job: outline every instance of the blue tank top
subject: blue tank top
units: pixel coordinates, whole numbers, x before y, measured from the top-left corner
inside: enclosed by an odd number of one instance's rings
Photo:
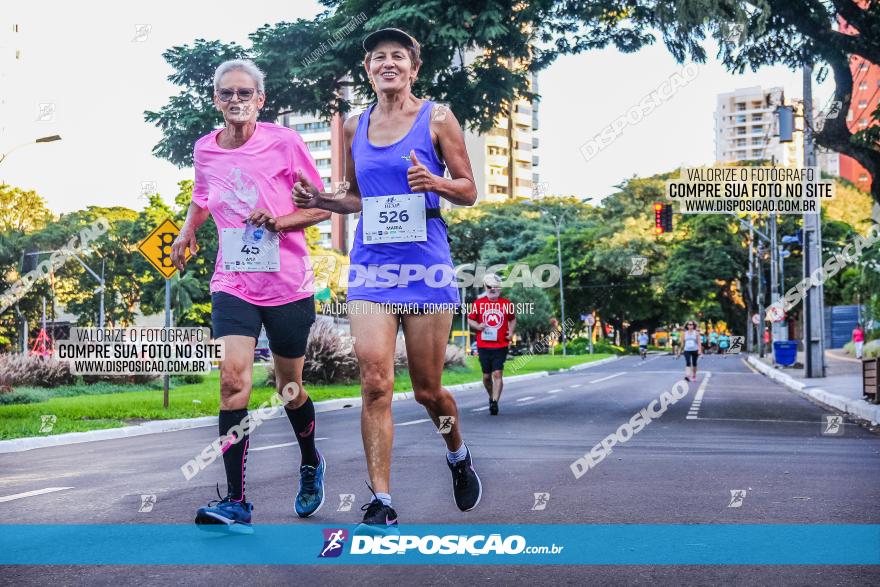
[[[363,241],[363,216],[359,219],[350,256],[353,267],[349,273],[348,300],[363,300],[382,303],[442,304],[457,304],[459,301],[445,223],[438,215],[426,218],[427,240],[422,242],[380,243],[365,245]],[[425,100],[409,132],[397,142],[386,146],[375,146],[368,141],[367,132],[374,103],[360,116],[352,145],[352,154],[361,198],[411,193],[407,178],[410,151],[414,150],[418,159],[431,173],[443,177],[446,167],[436,154],[430,134],[430,113],[434,102]],[[401,265],[422,265],[426,270],[425,277],[416,279],[410,278],[404,286],[400,281]],[[426,209],[440,209],[440,196],[433,192],[424,192]],[[381,287],[382,282],[396,283],[391,287]]]

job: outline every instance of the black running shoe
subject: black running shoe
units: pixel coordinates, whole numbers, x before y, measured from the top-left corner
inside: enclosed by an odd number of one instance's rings
[[[360,535],[378,535],[399,534],[398,521],[398,516],[395,510],[391,507],[384,504],[373,492],[374,498],[371,502],[361,507],[361,511],[365,511],[362,522],[355,528],[355,534]]]
[[[482,490],[481,482],[472,465],[471,453],[468,449],[465,459],[454,464],[450,463],[447,458],[447,463],[452,473],[454,498],[457,506],[462,511],[469,511],[475,508],[479,503],[481,498]]]
[[[496,400],[490,400],[489,403],[489,409],[490,415],[498,415],[498,401]]]

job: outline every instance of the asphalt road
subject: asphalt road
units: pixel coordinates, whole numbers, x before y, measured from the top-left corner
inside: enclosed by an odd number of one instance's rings
[[[880,523],[880,437],[848,421],[841,436],[822,435],[822,416],[830,413],[752,371],[738,357],[703,357],[699,381],[690,384],[689,394],[583,477],[575,479],[568,465],[682,378],[683,361],[657,354],[644,361],[632,356],[587,370],[507,385],[498,418],[488,415],[484,390],[457,393],[464,433],[485,487],[479,508],[464,514],[454,506],[442,440],[420,406],[412,401],[394,402],[395,432],[392,496],[402,524],[459,523],[528,524]],[[215,427],[0,454],[0,498],[57,486],[70,489],[0,501],[3,523],[69,524],[187,523],[197,508],[215,496],[215,484],[224,479],[219,462],[187,482],[178,468],[216,437]],[[333,566],[192,566],[61,566],[0,568],[0,584],[143,585],[255,585],[303,582],[310,585],[340,585],[380,581],[432,585],[474,584],[635,585],[843,585],[880,583],[880,568],[851,566]],[[368,501],[357,407],[317,415],[318,446],[328,460],[327,502],[316,517],[300,522],[292,511],[299,453],[285,418],[268,421],[253,434],[248,463],[248,499],[255,504],[254,524],[351,524],[359,521],[359,506]],[[338,511],[340,493],[356,495],[351,511]],[[143,493],[157,496],[151,512],[140,512]],[[534,510],[535,493],[550,493],[545,510]],[[731,507],[731,490],[747,490],[740,507]]]

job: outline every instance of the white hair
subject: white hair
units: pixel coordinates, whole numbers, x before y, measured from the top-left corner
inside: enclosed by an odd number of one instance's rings
[[[493,273],[485,274],[483,282],[485,286],[500,287],[502,283],[501,279],[498,275]]]
[[[220,89],[220,81],[225,74],[234,71],[242,71],[247,74],[252,78],[259,93],[264,93],[264,74],[253,61],[245,59],[227,60],[217,67],[213,80],[215,93]]]

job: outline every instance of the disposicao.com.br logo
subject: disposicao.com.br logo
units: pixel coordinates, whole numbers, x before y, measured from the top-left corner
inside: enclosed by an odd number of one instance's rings
[[[561,553],[564,546],[553,545],[529,546],[524,536],[518,535],[503,536],[497,533],[488,534],[462,535],[458,534],[442,535],[418,535],[396,534],[376,536],[355,534],[351,536],[350,555],[405,555],[409,553],[424,555],[527,555],[531,554],[552,555]],[[325,530],[325,538],[321,557],[337,556],[346,537],[339,537],[338,530]],[[336,544],[341,546],[328,552],[328,547]]]

